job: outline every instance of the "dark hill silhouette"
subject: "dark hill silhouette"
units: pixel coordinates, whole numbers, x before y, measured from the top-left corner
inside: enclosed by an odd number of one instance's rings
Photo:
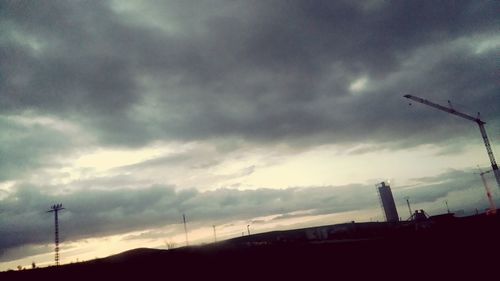
[[[418,278],[422,280],[434,280],[438,277],[449,277],[457,276],[464,280],[468,276],[474,276],[473,280],[477,280],[481,276],[495,276],[499,246],[500,232],[500,216],[476,216],[464,218],[454,218],[450,216],[439,216],[422,222],[346,224],[268,233],[247,236],[202,246],[193,246],[167,250],[140,248],[105,258],[75,264],[21,271],[0,273],[0,280],[99,280],[109,278],[113,280],[171,279],[198,280],[244,280],[295,279],[312,280],[319,276],[332,280],[338,277],[347,277],[351,280],[362,277],[368,277],[374,280],[381,278],[393,279]],[[326,235],[312,235],[315,231]]]

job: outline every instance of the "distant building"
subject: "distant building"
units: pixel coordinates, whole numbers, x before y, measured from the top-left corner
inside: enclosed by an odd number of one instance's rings
[[[388,222],[395,222],[399,221],[399,217],[398,214],[392,193],[389,185],[385,185],[387,184],[384,182],[382,182],[378,185],[377,185],[382,207],[383,208],[387,223]]]

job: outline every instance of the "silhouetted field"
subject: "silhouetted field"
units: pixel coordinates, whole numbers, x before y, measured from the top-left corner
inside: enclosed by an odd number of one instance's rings
[[[297,280],[331,280],[338,278],[379,280],[383,278],[398,280],[430,280],[456,278],[460,280],[479,280],[483,277],[498,276],[500,229],[500,217],[473,216],[465,218],[437,221],[429,225],[421,224],[417,226],[413,223],[396,224],[372,223],[369,227],[361,228],[355,226],[341,237],[330,236],[326,239],[311,240],[302,235],[303,230],[296,230],[243,237],[204,246],[187,247],[171,250],[137,249],[106,258],[81,263],[38,269],[0,273],[0,280],[99,280],[103,279],[152,280],[282,280],[286,279]]]

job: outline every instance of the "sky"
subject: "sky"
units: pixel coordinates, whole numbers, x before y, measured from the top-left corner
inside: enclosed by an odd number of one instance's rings
[[[42,266],[53,263],[53,215],[45,212],[54,204],[62,203],[65,208],[60,214],[61,263],[88,260],[139,247],[165,248],[186,245],[181,214],[187,216],[190,245],[213,242],[213,225],[219,240],[240,236],[250,229],[252,233],[356,221],[384,221],[375,185],[382,181],[390,181],[401,219],[409,217],[405,198],[409,198],[413,209],[423,209],[430,215],[445,213],[448,207],[463,216],[489,207],[478,170],[491,168],[478,128],[474,123],[402,98],[406,94],[422,97],[475,116],[480,111],[494,152],[500,151],[500,127],[498,1],[259,1],[219,0],[197,1],[17,1],[1,0],[0,5],[0,270],[31,265],[32,261]],[[484,175],[499,206],[500,193],[491,173]]]

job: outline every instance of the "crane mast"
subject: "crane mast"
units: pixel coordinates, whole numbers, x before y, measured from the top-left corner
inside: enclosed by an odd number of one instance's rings
[[[478,113],[478,117],[473,117],[464,113],[458,111],[450,107],[443,106],[422,98],[410,95],[404,95],[405,98],[421,103],[457,116],[474,122],[478,125],[481,133],[492,168],[492,170],[495,176],[498,187],[500,188],[500,172],[497,164],[495,160],[494,156],[487,134],[484,125],[487,123],[480,119]]]
[[[490,206],[490,208],[487,214],[496,214],[496,207],[490,190],[484,177],[484,175],[490,172],[491,172],[491,170],[484,172],[483,173],[479,167],[478,166],[479,171],[479,175],[481,176],[482,181],[485,188],[486,193]]]

